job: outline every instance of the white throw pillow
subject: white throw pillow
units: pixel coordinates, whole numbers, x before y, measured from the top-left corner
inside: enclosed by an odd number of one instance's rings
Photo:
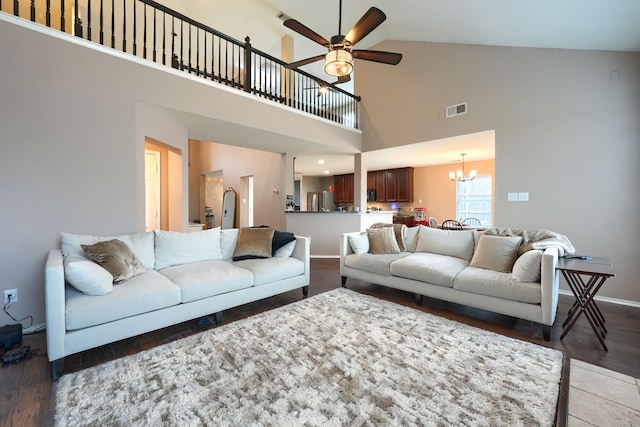
[[[286,258],[290,257],[295,249],[296,245],[296,241],[295,240],[293,241],[288,243],[277,249],[273,257]]]
[[[353,251],[356,255],[360,255],[369,252],[369,239],[367,233],[361,233],[358,235],[348,235],[348,241]]]
[[[540,281],[541,277],[541,263],[542,251],[538,250],[531,250],[526,252],[517,258],[513,266],[512,277],[516,280],[521,282],[536,283]]]
[[[503,236],[481,235],[472,259],[469,266],[507,273],[511,271],[519,248],[522,241],[522,236]]]
[[[222,260],[228,260],[232,258],[238,238],[239,233],[239,229],[220,229],[220,243],[222,255]]]
[[[154,233],[152,232],[102,236],[96,235],[88,235],[74,234],[61,232],[61,249],[62,253],[65,258],[71,254],[79,255],[84,257],[84,251],[80,245],[92,245],[99,242],[107,241],[116,239],[121,241],[126,244],[142,263],[145,269],[154,269],[155,265],[154,242]]]
[[[424,252],[450,256],[460,258],[470,262],[473,255],[474,245],[474,236],[472,231],[455,231],[441,230],[424,226],[420,227],[418,239],[415,252]]]
[[[84,257],[74,254],[70,254],[64,260],[64,271],[65,279],[68,283],[79,291],[88,295],[93,295],[97,296],[109,294],[113,289],[113,276],[105,269],[96,263]]]
[[[210,229],[210,230],[191,232],[179,232],[155,230],[155,251],[156,261],[155,265],[157,270],[170,266],[209,260],[217,260],[222,259],[222,253],[220,244],[221,240],[221,229]]]
[[[406,248],[408,252],[415,252],[416,250],[420,228],[423,225],[419,225],[414,227],[409,227],[406,229],[405,244]]]

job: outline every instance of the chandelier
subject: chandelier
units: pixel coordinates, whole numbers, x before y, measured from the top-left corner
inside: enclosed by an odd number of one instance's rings
[[[461,153],[462,159],[462,170],[458,170],[455,172],[451,172],[449,173],[449,177],[451,181],[459,181],[463,182],[473,180],[475,179],[477,175],[477,171],[475,170],[471,170],[469,174],[469,176],[465,177],[464,174],[464,157],[467,153]]]
[[[336,49],[328,52],[325,56],[325,72],[330,75],[336,77],[342,77],[350,74],[353,70],[353,58],[351,53],[344,49]]]

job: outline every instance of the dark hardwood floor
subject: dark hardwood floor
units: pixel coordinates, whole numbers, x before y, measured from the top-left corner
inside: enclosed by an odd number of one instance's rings
[[[640,379],[640,309],[602,302],[597,303],[605,315],[609,332],[606,341],[609,351],[604,352],[586,320],[581,318],[563,341],[558,340],[563,330],[561,326],[573,301],[569,296],[560,296],[558,314],[549,342],[543,340],[541,327],[531,322],[427,298],[423,298],[423,306],[417,306],[413,294],[355,280],[349,279],[346,284],[349,289],[381,298],[501,334],[561,350],[570,357],[629,375]],[[38,354],[30,360],[2,366],[0,370],[0,426],[52,426],[54,417],[56,384],[51,381],[51,371],[46,356],[46,338],[44,332],[24,337],[22,345],[30,345],[32,350],[38,350]],[[213,325],[200,326],[198,319],[94,349],[65,358],[64,373],[73,372],[160,345],[217,326]],[[309,290],[310,296],[331,290],[340,286],[339,263],[338,259],[311,259],[311,284]],[[302,299],[302,292],[297,290],[225,311],[223,315],[223,322],[228,323]]]

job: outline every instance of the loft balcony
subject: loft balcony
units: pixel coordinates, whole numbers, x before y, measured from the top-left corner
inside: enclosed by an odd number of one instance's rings
[[[278,103],[309,114],[329,120],[350,128],[358,129],[358,105],[360,98],[349,93],[334,85],[301,70],[291,68],[286,62],[252,47],[250,38],[240,41],[218,31],[151,0],[0,0],[1,11],[75,36],[141,58]],[[321,87],[329,88],[321,97],[317,95]]]

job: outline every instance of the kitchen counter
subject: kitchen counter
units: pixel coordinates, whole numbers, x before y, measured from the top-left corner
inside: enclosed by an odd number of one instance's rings
[[[392,224],[393,220],[393,211],[349,212],[331,211],[327,212],[313,211],[286,211],[286,230],[298,235],[311,237],[311,256],[318,258],[335,258],[340,256],[340,237],[342,233],[357,231],[364,231],[373,224],[379,222]]]

